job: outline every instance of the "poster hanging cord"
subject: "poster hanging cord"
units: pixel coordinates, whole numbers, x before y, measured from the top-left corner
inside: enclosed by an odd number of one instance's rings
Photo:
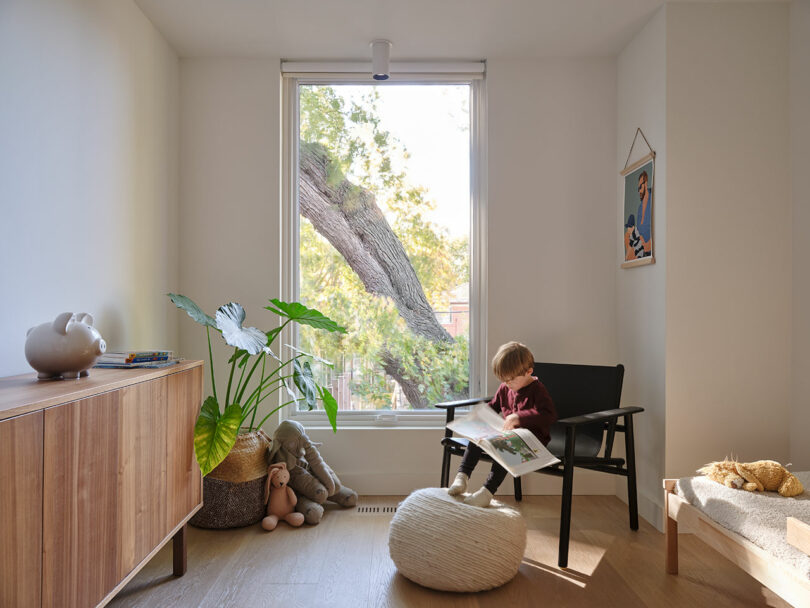
[[[650,152],[653,157],[655,156],[655,152],[650,145],[648,141],[641,128],[637,128],[634,137],[633,141],[624,166],[622,172],[626,169],[633,150],[639,134],[641,135]]]

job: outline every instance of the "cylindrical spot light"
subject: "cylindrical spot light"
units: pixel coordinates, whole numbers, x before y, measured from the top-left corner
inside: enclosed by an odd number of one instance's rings
[[[390,66],[390,52],[392,44],[390,41],[382,39],[372,40],[370,44],[372,51],[372,77],[376,80],[387,80],[390,76],[389,72]]]

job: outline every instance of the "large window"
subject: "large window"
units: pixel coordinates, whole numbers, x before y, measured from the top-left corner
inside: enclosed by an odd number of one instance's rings
[[[324,334],[304,327],[289,338],[302,350],[317,356],[312,372],[337,398],[340,415],[353,419],[410,420],[435,413],[432,403],[479,394],[481,338],[479,204],[477,173],[479,155],[478,85],[476,81],[413,80],[381,84],[325,78],[287,79],[289,191],[288,238],[288,295],[320,311],[349,329],[346,335]],[[315,417],[319,415],[298,411],[296,416]]]

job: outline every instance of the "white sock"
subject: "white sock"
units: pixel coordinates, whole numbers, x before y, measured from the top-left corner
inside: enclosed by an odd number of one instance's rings
[[[460,495],[466,491],[469,478],[466,474],[458,473],[455,478],[452,484],[447,491],[449,495],[454,496]]]
[[[482,487],[477,491],[464,499],[464,503],[470,505],[480,507],[488,507],[493,499],[493,495],[486,487]]]

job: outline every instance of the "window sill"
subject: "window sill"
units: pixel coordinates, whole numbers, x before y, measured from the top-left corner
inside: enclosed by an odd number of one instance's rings
[[[377,415],[366,413],[350,413],[338,414],[338,430],[385,429],[408,430],[443,429],[445,425],[445,412],[439,411],[431,414],[390,414],[381,412]],[[301,423],[306,429],[317,430],[332,430],[330,425],[324,414],[320,413],[297,412],[284,417]]]

